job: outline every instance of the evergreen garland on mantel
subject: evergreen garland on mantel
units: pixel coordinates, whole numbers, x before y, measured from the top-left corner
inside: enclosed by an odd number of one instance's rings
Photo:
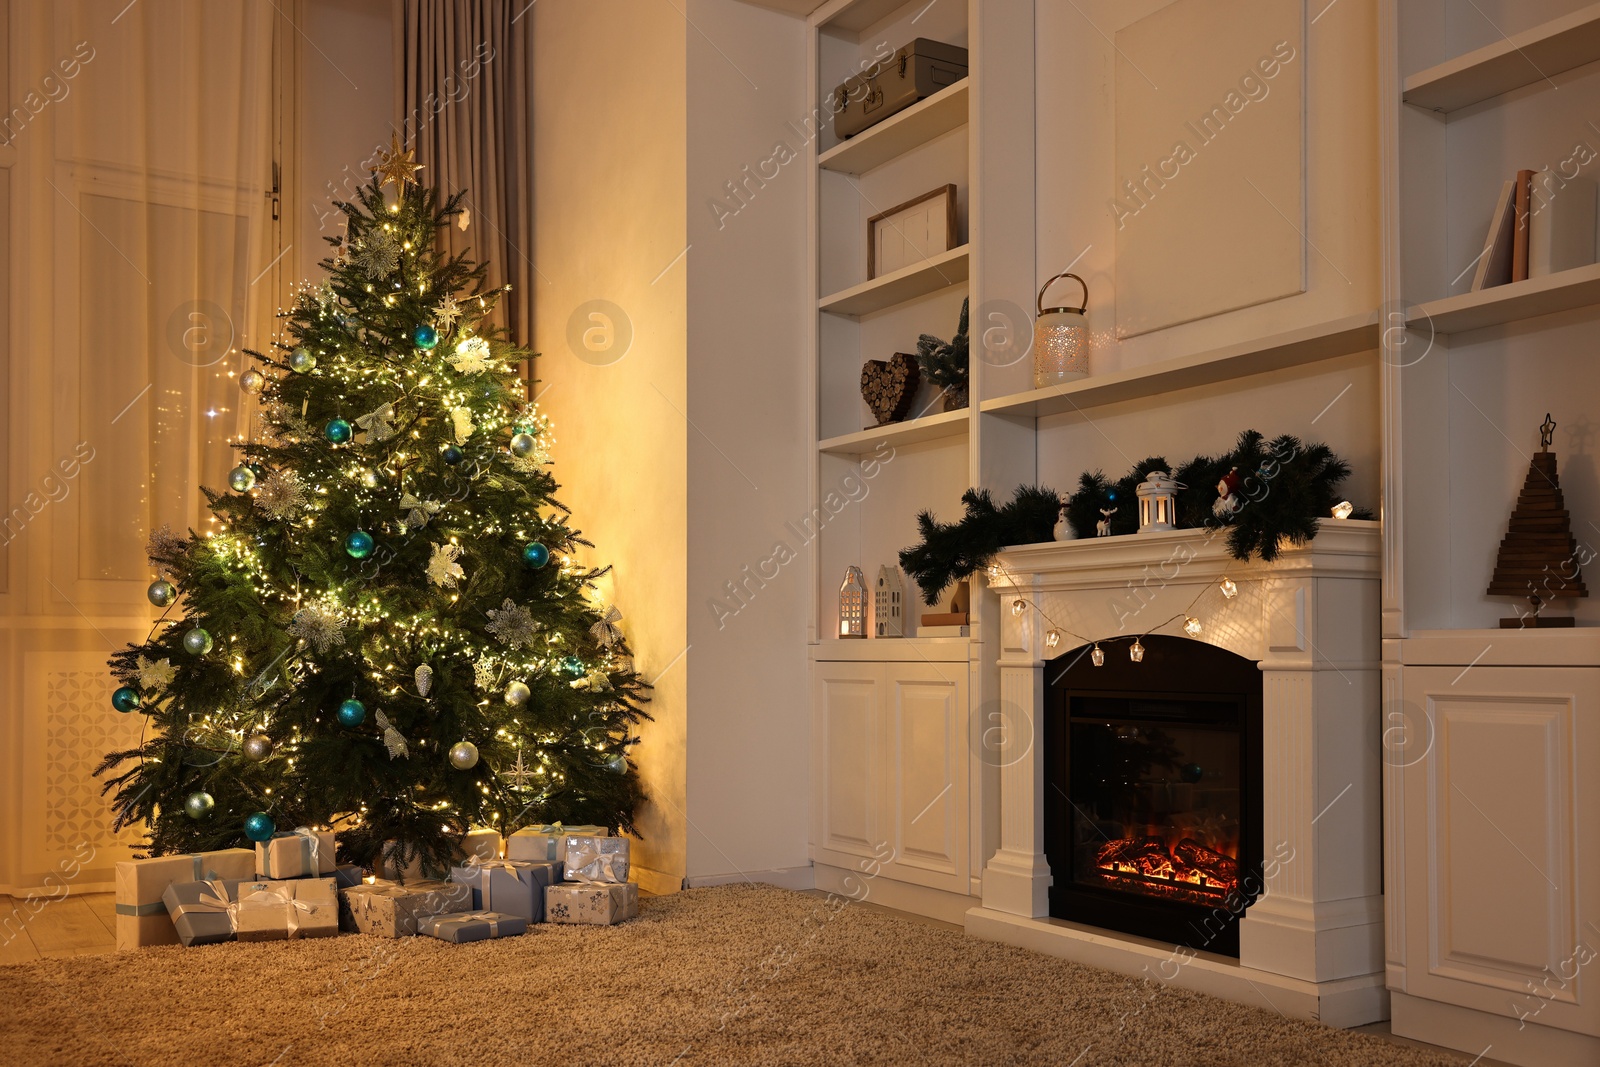
[[[1255,429],[1241,433],[1234,449],[1218,457],[1197,456],[1174,469],[1163,457],[1148,457],[1114,483],[1099,471],[1083,473],[1078,490],[1065,501],[1065,514],[1077,538],[1093,537],[1102,518],[1108,522],[1112,536],[1138,532],[1137,486],[1151,471],[1168,471],[1181,485],[1176,502],[1179,524],[1188,528],[1229,527],[1228,549],[1236,559],[1276,559],[1283,540],[1302,545],[1315,537],[1321,522],[1341,500],[1340,487],[1352,469],[1324,443],[1305,444],[1292,435],[1282,435],[1269,442]],[[1060,499],[1050,488],[1020,486],[1011,502],[997,508],[987,490],[968,490],[962,499],[967,513],[958,523],[940,524],[929,511],[917,516],[921,542],[900,552],[900,564],[918,585],[927,604],[934,605],[947,587],[987,565],[1006,546],[1050,541]],[[1360,508],[1350,517],[1370,520],[1371,512]]]

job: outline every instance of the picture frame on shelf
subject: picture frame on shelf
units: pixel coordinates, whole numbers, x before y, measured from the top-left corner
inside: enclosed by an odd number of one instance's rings
[[[957,188],[953,183],[942,186],[867,219],[867,279],[872,280],[878,277],[924,261],[958,246],[957,225]]]

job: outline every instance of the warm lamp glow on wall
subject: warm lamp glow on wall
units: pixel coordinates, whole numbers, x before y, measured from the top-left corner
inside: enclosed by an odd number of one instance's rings
[[[1088,376],[1089,338],[1086,324],[1087,286],[1083,279],[1068,271],[1051,278],[1039,291],[1036,305],[1038,312],[1034,330],[1035,388],[1041,388],[1068,383]],[[1075,280],[1083,290],[1083,300],[1079,307],[1054,307],[1047,309],[1043,306],[1044,295],[1051,285],[1062,279]]]
[[[1144,481],[1136,486],[1139,511],[1139,533],[1145,533],[1176,529],[1176,495],[1179,484],[1165,471],[1151,471]]]
[[[1335,519],[1344,520],[1349,519],[1353,513],[1354,508],[1350,501],[1341,501],[1332,508],[1332,515]]]
[[[839,637],[865,639],[867,635],[867,593],[864,576],[859,567],[853,565],[848,567],[839,594]]]

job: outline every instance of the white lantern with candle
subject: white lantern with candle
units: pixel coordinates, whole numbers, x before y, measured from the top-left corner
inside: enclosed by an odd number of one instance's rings
[[[1166,471],[1151,471],[1136,488],[1139,510],[1139,533],[1171,530],[1176,528],[1176,496],[1179,485]]]

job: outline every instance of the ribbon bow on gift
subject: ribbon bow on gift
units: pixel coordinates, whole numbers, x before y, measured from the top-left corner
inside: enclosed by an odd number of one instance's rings
[[[406,524],[411,528],[418,529],[424,526],[432,516],[441,510],[442,504],[437,502],[420,500],[410,493],[404,492],[400,504]]]
[[[590,633],[600,645],[607,649],[611,648],[622,641],[623,636],[620,630],[615,624],[623,618],[622,613],[614,606],[610,606],[602,618],[590,627]]]
[[[371,441],[380,442],[394,436],[395,430],[391,423],[394,417],[394,408],[392,403],[384,403],[368,414],[357,418],[357,425],[369,434]]]
[[[240,884],[240,898],[226,905],[232,929],[237,933],[239,914],[245,910],[266,907],[275,907],[291,903],[292,899],[276,891],[261,888],[245,893],[243,884]]]
[[[567,876],[570,881],[586,884],[618,884],[627,882],[628,867],[624,861],[619,872],[617,862],[623,858],[617,853],[605,853],[596,856],[577,870],[568,868]]]
[[[232,917],[231,904],[227,898],[227,891],[220,880],[204,879],[213,892],[201,894],[197,903],[190,904],[186,903],[179,904],[173,909],[169,909],[171,917],[175,923],[187,914],[202,912],[212,914],[228,913]]]

